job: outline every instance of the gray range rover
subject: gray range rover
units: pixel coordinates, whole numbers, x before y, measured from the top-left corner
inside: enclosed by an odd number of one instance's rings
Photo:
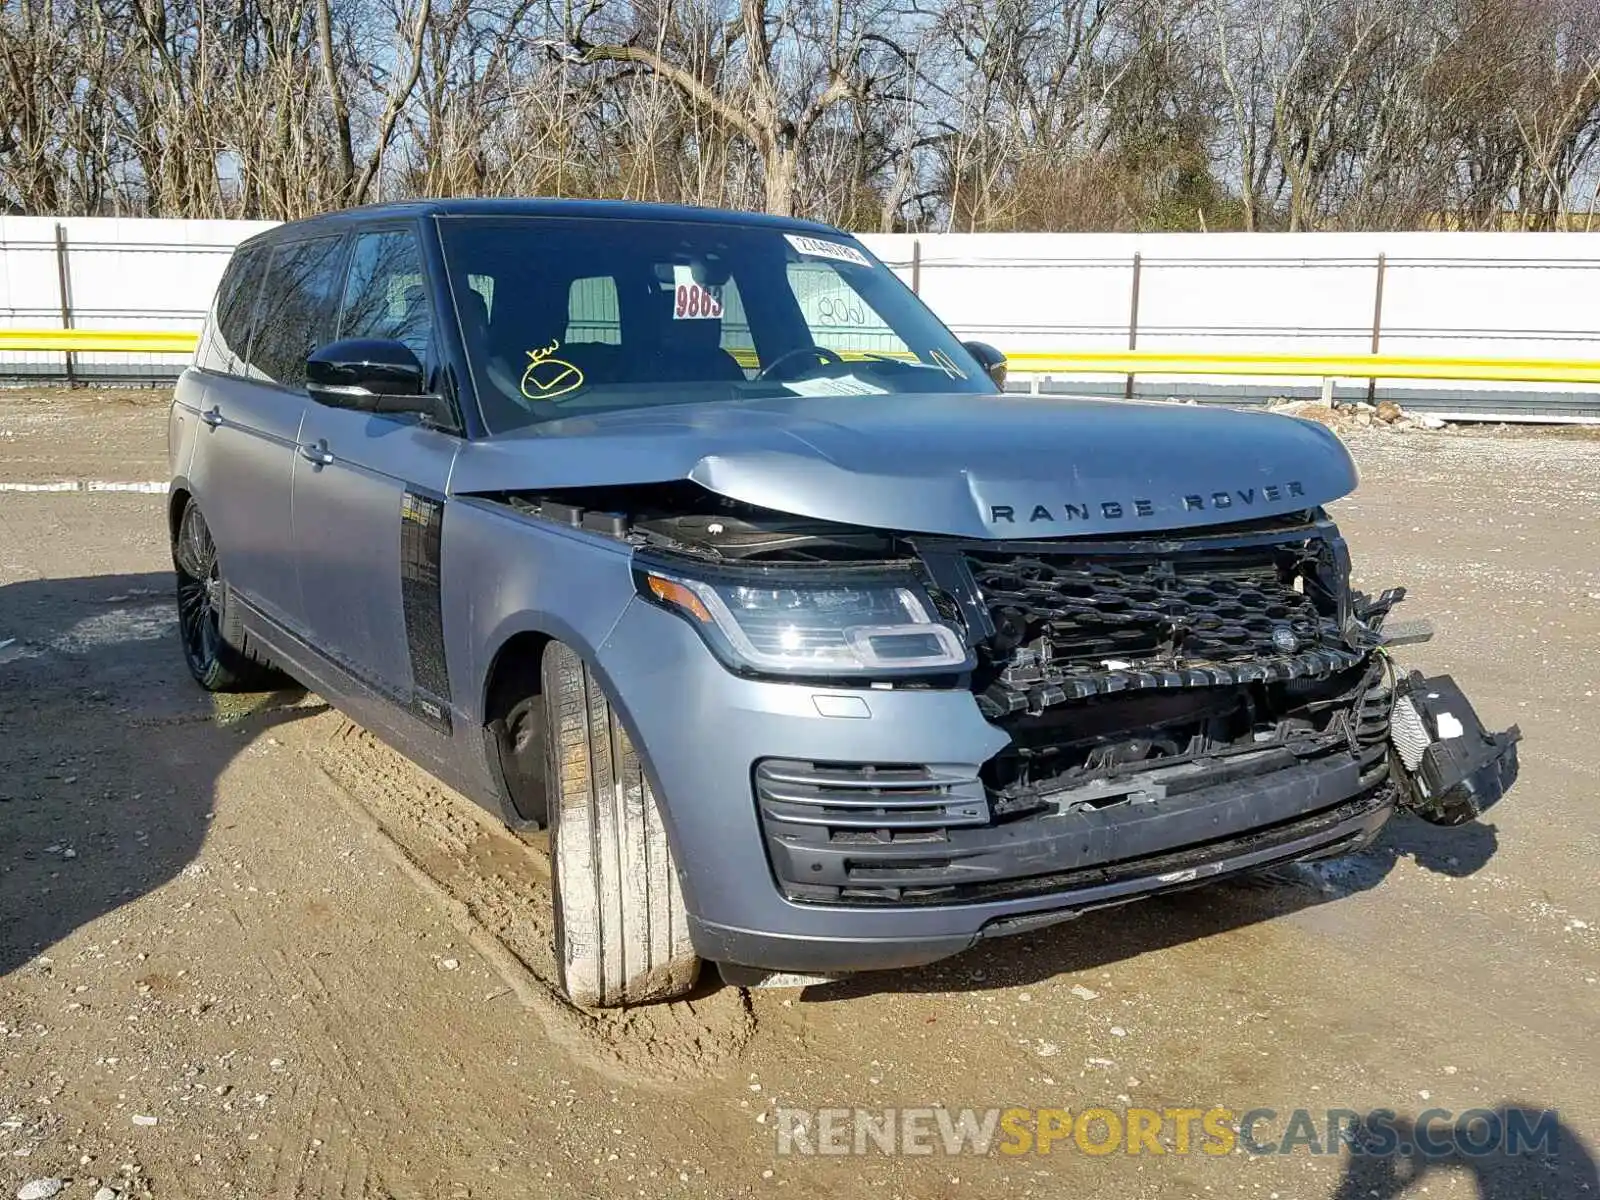
[[[1514,781],[1516,730],[1491,735],[1452,682],[1398,669],[1388,648],[1418,634],[1386,621],[1401,592],[1354,592],[1345,543],[1321,507],[1355,487],[1352,459],[1325,428],[1272,414],[1004,394],[1001,355],[955,337],[851,236],[822,225],[706,210],[587,202],[453,201],[354,210],[278,227],[239,246],[171,411],[171,529],[184,655],[204,688],[258,688],[285,671],[516,827],[549,827],[558,957],[567,991],[579,1005],[624,1005],[683,994],[707,960],[739,984],[917,965],[1092,909],[1272,864],[1350,852],[1369,843],[1399,805],[1446,825],[1471,819]]]

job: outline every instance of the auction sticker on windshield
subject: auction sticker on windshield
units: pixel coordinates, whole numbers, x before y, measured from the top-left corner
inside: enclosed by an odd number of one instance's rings
[[[784,236],[797,252],[804,256],[825,258],[862,266],[870,266],[869,261],[863,253],[854,247],[824,239],[803,235],[789,233]]]
[[[710,288],[691,282],[680,282],[676,285],[673,312],[673,320],[720,319],[723,314],[723,305],[717,288]]]

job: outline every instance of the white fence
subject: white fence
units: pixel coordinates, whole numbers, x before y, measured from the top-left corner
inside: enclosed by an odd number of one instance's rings
[[[272,222],[0,216],[0,328],[55,329],[66,325],[86,329],[198,331],[234,245]],[[101,375],[171,377],[183,360],[177,355],[73,354],[71,366],[85,378]],[[66,355],[16,350],[0,353],[0,374],[61,377],[67,370]]]
[[[1600,236],[1573,234],[1447,233],[1365,234],[1005,234],[865,235],[862,240],[899,272],[960,335],[994,342],[1007,352],[1100,350],[1368,354],[1376,347],[1386,354],[1600,360]],[[267,222],[0,217],[0,328],[198,329],[231,247]],[[1494,395],[1533,405],[1556,391],[1600,401],[1600,387],[1383,382],[1382,391],[1449,401],[1452,396]],[[1318,380],[1259,379],[1244,383],[1140,376],[1140,393],[1243,396],[1317,390]],[[79,374],[171,374],[177,361],[173,356],[77,355],[72,358]],[[0,353],[0,373],[60,374],[66,363],[61,354]],[[1124,380],[1100,375],[1067,380],[1075,390],[1124,391]]]
[[[866,236],[862,239],[906,280],[915,279],[922,298],[960,335],[994,342],[1007,352],[1116,351],[1384,355],[1600,360],[1600,237],[1582,234],[1408,232],[1307,234],[1027,234]],[[1576,404],[1592,414],[1600,400],[1600,388],[1578,385],[1381,381],[1379,392],[1446,411],[1465,401],[1535,414]],[[1316,393],[1319,380],[1257,378],[1246,383],[1140,375],[1138,394],[1214,396],[1223,399]],[[1073,390],[1123,394],[1125,381],[1100,375],[1066,379]],[[1342,395],[1365,395],[1365,380],[1341,386]]]

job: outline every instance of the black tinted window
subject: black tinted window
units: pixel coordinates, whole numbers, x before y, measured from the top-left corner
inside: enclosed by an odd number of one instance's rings
[[[257,331],[250,353],[251,375],[288,386],[301,387],[305,381],[305,359],[313,350],[331,340],[334,301],[337,289],[341,242],[338,236],[281,244],[273,248],[261,304]]]
[[[243,250],[233,257],[220,284],[200,364],[205,369],[227,374],[243,374],[248,351],[256,303],[266,266],[269,250],[258,246]]]
[[[408,229],[361,234],[356,237],[347,276],[338,326],[338,338],[377,338],[397,340],[407,345],[421,360],[426,362],[431,322],[420,250],[415,235]]]

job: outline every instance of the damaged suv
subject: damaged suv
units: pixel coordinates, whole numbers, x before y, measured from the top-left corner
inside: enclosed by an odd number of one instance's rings
[[[569,996],[580,1005],[623,1005],[682,995],[707,961],[740,984],[909,966],[1110,904],[1289,861],[1347,853],[1368,844],[1399,805],[1445,825],[1467,820],[1498,799],[1516,776],[1516,730],[1491,735],[1450,680],[1402,672],[1388,647],[1419,634],[1388,621],[1402,591],[1353,591],[1346,544],[1321,507],[1355,487],[1352,459],[1330,431],[1289,417],[1177,406],[1005,395],[1000,354],[954,338],[895,276],[850,236],[820,224],[703,210],[590,202],[450,201],[354,210],[278,227],[237,249],[171,413],[171,529],[184,655],[204,688],[252,688],[286,671],[514,826],[549,829],[557,958]]]

